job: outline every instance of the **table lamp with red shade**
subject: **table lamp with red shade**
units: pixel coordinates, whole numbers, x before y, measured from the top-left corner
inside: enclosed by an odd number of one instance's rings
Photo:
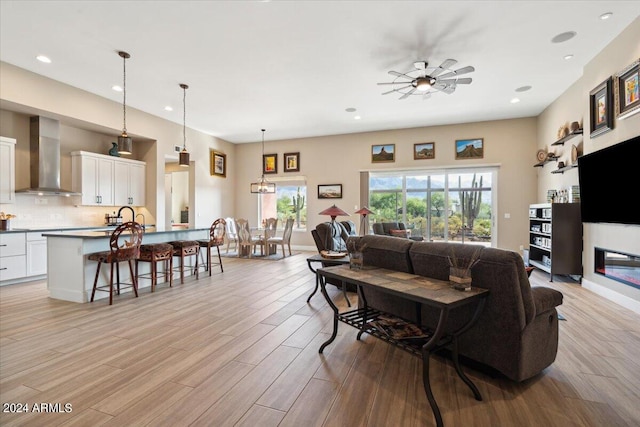
[[[319,215],[327,215],[331,217],[331,238],[333,239],[335,236],[335,218],[338,216],[348,216],[350,215],[335,205],[335,204],[330,207],[320,212]],[[328,242],[325,240],[325,248],[329,248]],[[331,250],[328,251],[331,252]]]
[[[367,222],[366,218],[368,214],[374,214],[374,212],[370,210],[367,206],[363,206],[362,208],[354,212],[363,216],[361,218],[360,229],[360,235],[364,236],[366,234],[365,231],[368,227],[366,227]]]

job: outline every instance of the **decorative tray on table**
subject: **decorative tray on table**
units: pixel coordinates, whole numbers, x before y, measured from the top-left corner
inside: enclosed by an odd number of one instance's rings
[[[332,252],[328,251],[324,250],[326,251],[320,251],[320,253],[323,258],[332,259],[337,259],[342,258],[348,255],[347,253],[339,252]]]

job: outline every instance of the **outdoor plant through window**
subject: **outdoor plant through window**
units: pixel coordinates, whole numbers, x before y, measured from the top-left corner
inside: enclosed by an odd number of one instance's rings
[[[278,219],[278,227],[283,228],[286,221],[290,217],[295,219],[293,229],[306,230],[307,225],[306,192],[306,185],[289,185],[278,183],[275,194],[262,194],[261,204],[260,219],[261,223],[264,219],[274,217]]]
[[[369,207],[377,214],[371,217],[371,222],[403,222],[411,232],[411,236],[422,236],[425,240],[438,241],[458,241],[490,244],[492,240],[493,222],[492,218],[493,194],[492,189],[495,184],[495,169],[484,168],[476,170],[466,170],[462,172],[439,171],[435,170],[426,172],[415,171],[378,174],[372,173],[369,180]]]

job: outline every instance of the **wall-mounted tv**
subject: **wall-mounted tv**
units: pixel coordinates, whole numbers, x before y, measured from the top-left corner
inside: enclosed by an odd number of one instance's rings
[[[578,165],[581,211],[582,222],[593,223],[612,223],[640,225],[640,210],[638,206],[640,199],[640,135],[633,138],[593,152],[578,158]]]

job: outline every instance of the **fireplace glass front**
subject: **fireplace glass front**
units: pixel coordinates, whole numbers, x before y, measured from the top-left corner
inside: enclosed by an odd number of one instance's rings
[[[629,254],[596,247],[595,250],[595,273],[602,275],[611,279],[640,289],[640,255],[633,255]]]

